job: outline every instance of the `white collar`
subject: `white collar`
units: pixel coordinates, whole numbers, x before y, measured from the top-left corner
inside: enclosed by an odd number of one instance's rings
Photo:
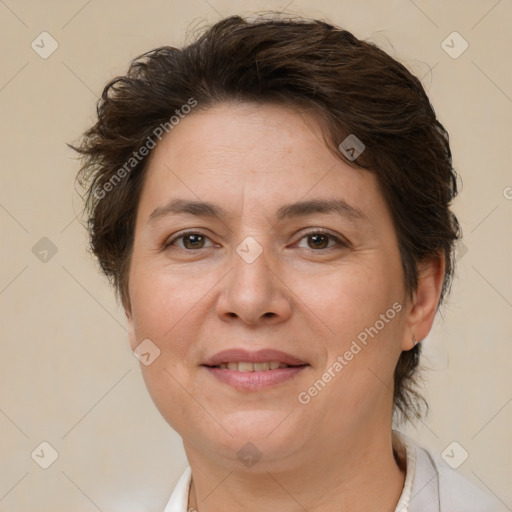
[[[416,448],[410,439],[404,434],[394,430],[392,432],[394,439],[397,439],[401,444],[405,451],[406,459],[406,476],[403,489],[395,510],[395,512],[409,512],[409,504],[411,500],[413,485],[415,479],[417,460]]]
[[[191,481],[191,467],[188,465],[175,486],[169,501],[164,510],[164,512],[187,512],[188,500]]]

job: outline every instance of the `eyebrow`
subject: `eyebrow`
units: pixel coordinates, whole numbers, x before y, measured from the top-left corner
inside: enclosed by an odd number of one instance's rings
[[[338,198],[334,199],[315,199],[304,201],[300,201],[282,206],[275,212],[275,218],[277,221],[320,213],[326,214],[331,213],[336,213],[353,221],[369,220],[365,213],[358,208],[349,204],[341,199]],[[155,222],[158,219],[171,215],[187,214],[202,217],[209,217],[221,219],[227,219],[228,213],[220,206],[210,202],[200,201],[193,201],[181,199],[172,199],[165,205],[157,207],[150,215],[148,220],[148,224]]]

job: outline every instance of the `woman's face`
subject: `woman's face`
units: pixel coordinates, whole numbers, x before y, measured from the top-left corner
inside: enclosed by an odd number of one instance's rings
[[[409,319],[411,308],[404,301],[403,272],[392,219],[372,173],[353,168],[334,157],[324,144],[318,125],[286,107],[221,104],[207,111],[197,111],[182,120],[152,151],[139,204],[129,278],[131,347],[144,353],[142,371],[151,396],[164,418],[183,438],[186,450],[199,452],[228,466],[262,456],[260,464],[287,466],[338,446],[345,447],[352,437],[390,428],[394,369],[401,351],[412,347]],[[189,202],[210,204],[211,209],[199,205],[186,207]],[[319,208],[324,201],[338,208]]]

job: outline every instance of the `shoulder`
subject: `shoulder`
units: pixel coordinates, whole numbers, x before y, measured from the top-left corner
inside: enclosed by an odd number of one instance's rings
[[[460,473],[448,466],[441,458],[428,453],[436,468],[439,476],[439,482],[440,500],[446,510],[457,512],[455,511],[468,512],[472,511],[479,512],[502,512],[509,509],[488,491],[481,488],[472,482]]]
[[[491,493],[475,484],[459,472],[446,464],[440,456],[414,443],[408,438],[408,449],[414,449],[416,454],[416,465],[410,512],[423,512],[423,507],[414,508],[414,501],[423,502],[420,494],[429,495],[430,504],[436,501],[440,512],[510,512],[510,509]]]

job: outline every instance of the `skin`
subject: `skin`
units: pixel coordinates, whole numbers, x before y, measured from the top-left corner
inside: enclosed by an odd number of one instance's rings
[[[151,397],[166,421],[181,435],[193,475],[189,506],[204,511],[300,511],[394,511],[402,491],[405,475],[393,456],[391,436],[393,372],[401,352],[413,348],[413,335],[420,341],[430,332],[439,299],[445,264],[442,256],[424,264],[413,299],[408,301],[395,230],[386,204],[371,173],[351,167],[334,156],[324,144],[320,127],[313,119],[284,106],[222,103],[205,111],[195,111],[179,123],[151,153],[138,210],[129,280],[130,303],[126,306],[132,350],[148,337],[161,352],[149,366],[140,366]],[[217,380],[201,364],[215,353],[234,346],[254,350],[271,347],[296,356],[310,365],[294,378],[261,391],[239,391]],[[397,301],[404,308],[305,406],[296,398],[324,374],[365,328],[371,327]],[[363,213],[365,218],[356,220],[337,213],[317,213],[276,222],[273,214],[283,204],[310,199],[340,198]],[[229,216],[221,219],[183,214],[170,214],[148,223],[151,213],[175,198],[213,202],[226,210]],[[249,264],[235,250],[248,235],[257,240],[263,252]],[[263,456],[249,469],[236,454],[247,442],[252,442]],[[199,240],[186,236],[165,247],[171,236],[189,231],[204,235]],[[322,228],[348,244],[337,244],[334,239],[310,236]]]

